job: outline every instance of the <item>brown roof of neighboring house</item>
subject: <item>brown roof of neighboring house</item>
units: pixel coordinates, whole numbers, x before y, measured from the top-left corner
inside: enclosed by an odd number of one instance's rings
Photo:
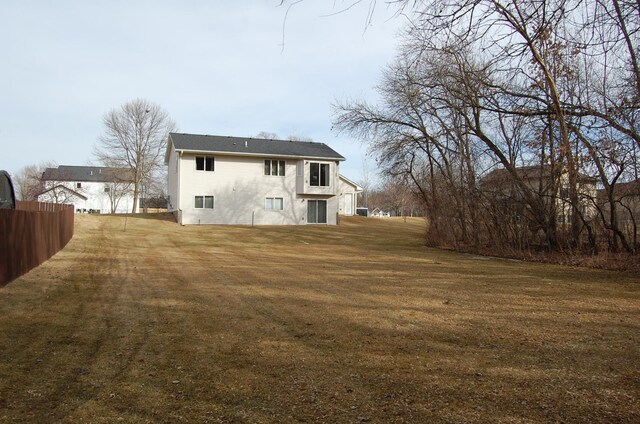
[[[633,196],[640,196],[640,178],[632,181],[621,183],[617,183],[614,187],[614,197],[619,198]],[[604,189],[600,189],[596,192],[599,199],[604,201],[607,197],[606,190]]]
[[[522,180],[528,180],[546,178],[550,176],[551,168],[547,166],[543,168],[539,165],[532,166],[517,167],[516,171]],[[482,183],[500,183],[510,181],[512,180],[512,174],[505,168],[497,168],[490,172],[482,178]],[[598,179],[579,172],[579,182],[591,182],[595,183]]]

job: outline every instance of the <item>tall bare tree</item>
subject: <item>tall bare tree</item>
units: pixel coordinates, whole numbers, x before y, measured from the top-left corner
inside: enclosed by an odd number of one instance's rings
[[[133,180],[133,205],[132,212],[136,212],[140,195],[143,185],[148,184],[162,165],[168,134],[176,129],[176,125],[165,110],[160,106],[145,99],[136,99],[122,105],[118,108],[110,111],[103,116],[104,133],[99,139],[95,149],[95,157],[106,166],[128,168],[132,170]]]

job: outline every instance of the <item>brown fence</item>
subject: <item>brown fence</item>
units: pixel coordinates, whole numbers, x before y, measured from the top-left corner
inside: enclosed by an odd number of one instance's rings
[[[42,263],[64,247],[73,236],[74,228],[74,212],[73,205],[18,201],[15,209],[0,209],[0,288],[4,285]]]

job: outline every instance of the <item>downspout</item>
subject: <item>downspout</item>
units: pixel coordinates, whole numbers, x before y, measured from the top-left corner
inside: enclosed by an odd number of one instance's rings
[[[181,171],[181,164],[183,152],[182,150],[177,151],[178,155],[178,164],[177,175],[178,173],[176,192],[177,196],[176,202],[176,206],[178,218],[178,223],[182,226],[182,220],[181,197],[181,180],[182,176]]]

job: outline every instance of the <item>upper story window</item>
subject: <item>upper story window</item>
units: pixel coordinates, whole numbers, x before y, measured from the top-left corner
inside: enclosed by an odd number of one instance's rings
[[[310,165],[310,186],[330,186],[330,164],[326,164],[311,162]]]
[[[214,171],[214,157],[204,156],[196,156],[195,160],[196,162],[196,170],[203,171]]]
[[[82,184],[81,182],[77,182],[76,184],[76,188],[82,188]]]
[[[264,171],[265,175],[281,176],[285,176],[285,160],[270,160],[268,159],[264,161]]]

